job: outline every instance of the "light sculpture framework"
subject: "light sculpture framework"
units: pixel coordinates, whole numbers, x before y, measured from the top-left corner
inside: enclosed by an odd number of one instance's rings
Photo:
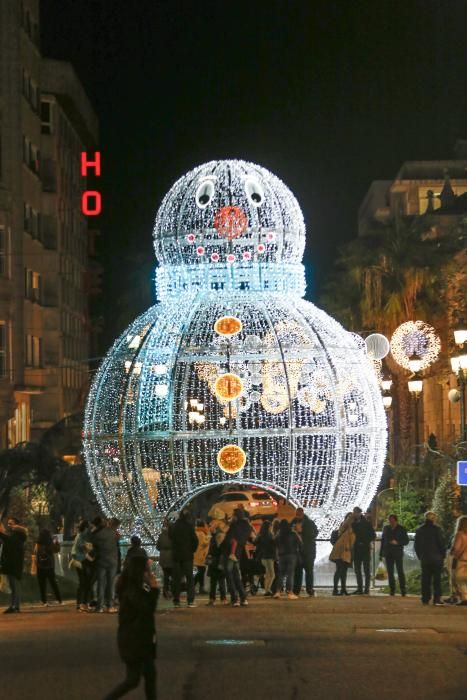
[[[410,362],[411,356],[416,355],[420,361],[420,366],[419,371],[424,370],[437,360],[441,349],[441,341],[434,328],[425,322],[419,320],[417,321],[409,321],[402,324],[394,331],[390,343],[392,356],[399,365],[410,371],[411,371]]]
[[[262,167],[242,161],[212,161],[191,171],[174,184],[159,209],[154,229],[154,243],[159,266],[155,274],[159,303],[140,316],[115,343],[105,359],[91,387],[85,414],[84,449],[91,482],[104,512],[120,517],[123,531],[130,534],[136,527],[148,541],[155,541],[165,515],[183,506],[190,498],[213,485],[243,482],[268,488],[300,505],[315,519],[326,537],[352,506],[367,508],[379,483],[386,451],[386,417],[374,369],[360,343],[325,313],[303,299],[305,287],[302,259],[305,241],[304,221],[295,197],[280,180]]]

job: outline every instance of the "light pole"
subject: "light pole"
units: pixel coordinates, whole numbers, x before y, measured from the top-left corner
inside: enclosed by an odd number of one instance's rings
[[[388,432],[388,446],[389,458],[392,463],[392,446],[391,435],[392,431],[391,420],[391,414],[392,396],[390,392],[392,384],[392,379],[385,376],[381,382],[382,393],[383,403],[385,410],[387,414]]]
[[[457,375],[457,383],[459,388],[460,402],[460,438],[461,442],[467,441],[467,430],[465,408],[465,389],[467,381],[467,326],[462,324],[454,330],[454,340],[460,352],[459,356],[452,357],[450,361],[452,370]]]
[[[423,389],[423,381],[420,377],[419,374],[421,366],[421,360],[418,355],[414,353],[409,359],[409,364],[410,368],[413,373],[411,377],[408,381],[408,389],[410,394],[414,396],[414,410],[415,432],[415,465],[419,467],[420,461],[420,450],[419,419],[418,402]]]

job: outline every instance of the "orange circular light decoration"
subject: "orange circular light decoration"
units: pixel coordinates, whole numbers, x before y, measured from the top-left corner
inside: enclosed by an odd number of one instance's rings
[[[230,336],[234,335],[238,333],[242,330],[242,322],[236,317],[225,316],[220,318],[215,322],[214,327],[215,332],[219,334],[219,335]]]
[[[218,377],[215,383],[215,392],[217,397],[224,401],[231,401],[239,397],[243,391],[243,383],[240,377],[233,373],[227,373]]]
[[[235,239],[243,234],[248,225],[248,218],[241,208],[237,206],[225,206],[218,210],[214,220],[214,226],[220,236],[229,240]]]
[[[246,455],[242,448],[237,445],[229,444],[220,449],[217,455],[217,462],[220,469],[229,474],[234,474],[242,470],[246,463]]]

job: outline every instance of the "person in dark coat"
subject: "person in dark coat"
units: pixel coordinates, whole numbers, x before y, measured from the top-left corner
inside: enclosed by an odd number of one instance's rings
[[[400,590],[402,596],[406,596],[406,584],[405,575],[403,567],[403,556],[404,552],[403,548],[409,543],[409,538],[406,529],[398,523],[397,515],[391,514],[388,519],[390,523],[384,526],[382,534],[380,554],[380,559],[385,558],[391,597],[395,595],[395,586],[394,567],[396,567]]]
[[[95,561],[98,589],[98,601],[97,612],[104,612],[104,603],[108,612],[116,612],[114,605],[114,581],[117,573],[119,560],[118,555],[117,537],[115,529],[106,524],[102,518],[98,517],[93,520],[94,530],[90,536],[90,540],[94,547],[95,555]]]
[[[7,530],[0,523],[0,541],[3,545],[0,563],[0,569],[2,573],[7,576],[11,592],[11,604],[3,613],[20,613],[20,584],[23,572],[25,549],[25,544],[27,537],[27,529],[20,525],[18,518],[10,517],[7,522]]]
[[[225,572],[223,562],[223,542],[226,534],[222,528],[218,527],[211,537],[207,559],[208,569],[208,574],[210,578],[210,583],[209,600],[208,605],[215,605],[217,587],[219,587],[220,599],[223,604],[227,604],[226,591]]]
[[[114,700],[123,696],[138,686],[143,675],[145,684],[145,696],[147,700],[156,700],[156,671],[154,661],[156,654],[156,632],[154,615],[157,604],[159,592],[157,581],[151,571],[148,558],[140,554],[131,558],[125,565],[122,573],[117,582],[116,590],[119,601],[119,620],[117,636],[117,640],[120,657],[126,666],[126,678],[106,696],[105,700]]]
[[[308,596],[314,596],[314,564],[316,556],[316,538],[318,534],[318,528],[312,519],[305,515],[303,508],[298,508],[294,519],[292,525],[298,533],[302,543],[301,554],[297,561],[294,582],[294,594],[299,595],[302,587],[303,571],[305,572],[305,585]]]
[[[180,594],[182,577],[186,577],[187,587],[187,601],[188,607],[195,607],[194,599],[195,599],[193,567],[193,562],[194,554],[198,546],[198,540],[193,524],[191,523],[188,510],[183,510],[177,520],[169,529],[169,536],[172,543],[173,571],[173,602],[175,607],[180,607]]]
[[[233,513],[231,523],[227,532],[223,544],[224,560],[224,569],[226,573],[227,583],[231,599],[231,603],[233,607],[244,606],[248,605],[245,589],[243,585],[241,577],[240,562],[244,554],[245,546],[251,534],[251,527],[245,516],[245,511],[237,507]]]
[[[55,564],[54,555],[60,551],[60,545],[58,541],[54,541],[50,532],[48,529],[42,529],[39,534],[38,540],[34,548],[34,553],[36,560],[37,576],[42,604],[45,606],[48,605],[47,598],[47,582],[49,582],[58,603],[61,604],[62,600],[55,574]]]
[[[293,600],[299,598],[293,591],[296,564],[301,548],[301,542],[299,537],[296,532],[292,529],[289,522],[284,518],[280,523],[279,532],[276,538],[276,544],[279,563],[279,574],[280,582],[274,597],[281,598],[281,590],[284,580],[286,581],[286,591],[288,599]]]
[[[142,546],[141,539],[137,535],[133,535],[130,540],[130,547],[128,548],[124,563],[124,566],[126,566],[131,558],[137,556],[148,557],[146,550]]]
[[[163,571],[163,594],[164,598],[169,598],[171,594],[171,589],[173,570],[173,562],[172,543],[169,534],[169,523],[166,519],[163,524],[162,529],[156,544],[159,551],[159,563]]]
[[[436,518],[436,514],[429,510],[425,515],[425,523],[417,529],[415,534],[414,547],[417,556],[421,563],[421,585],[422,591],[421,600],[424,605],[428,605],[432,597],[432,582],[433,584],[433,604],[437,606],[443,605],[441,598],[441,576],[446,549],[446,545],[443,533],[440,527],[435,524]]]
[[[276,557],[276,547],[272,531],[272,524],[269,520],[265,520],[262,524],[260,531],[255,541],[256,549],[256,557],[261,563],[265,570],[264,582],[265,596],[273,596],[272,586],[275,576],[274,564]]]
[[[371,524],[358,506],[353,509],[354,519],[352,526],[355,537],[353,556],[353,562],[357,583],[357,590],[352,593],[355,595],[369,594],[370,586],[370,570],[371,544],[376,538],[376,534]],[[363,590],[362,566],[365,578],[365,586]]]

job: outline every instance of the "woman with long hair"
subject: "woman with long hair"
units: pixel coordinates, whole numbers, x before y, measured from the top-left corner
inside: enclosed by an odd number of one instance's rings
[[[120,656],[126,667],[126,679],[106,696],[106,700],[112,700],[122,697],[139,685],[142,675],[144,679],[146,700],[156,700],[156,672],[154,660],[156,655],[156,634],[154,614],[156,609],[159,592],[157,581],[150,567],[151,562],[144,556],[134,556],[127,563],[121,575],[118,580],[116,589],[119,602],[119,619],[117,639]]]
[[[48,529],[41,529],[38,539],[33,551],[36,558],[37,577],[39,585],[41,599],[44,606],[48,606],[47,597],[47,581],[49,582],[58,603],[62,605],[62,600],[55,575],[55,567],[54,554],[60,552],[60,546],[58,542],[53,540],[51,533]]]
[[[348,513],[336,534],[335,539],[331,538],[331,542],[333,546],[329,559],[335,563],[336,567],[336,571],[334,575],[334,584],[333,595],[349,595],[346,588],[347,571],[352,562],[353,551],[353,547],[355,540],[355,534],[352,527],[355,518],[353,513]],[[339,592],[339,581],[341,584],[341,589]]]
[[[453,567],[452,569],[455,586],[460,595],[461,599],[457,604],[467,606],[467,515],[462,515],[457,519],[453,545],[450,552],[453,558]]]
[[[286,591],[288,599],[295,600],[299,598],[293,592],[296,563],[300,552],[300,539],[287,520],[283,519],[280,523],[278,534],[275,541],[277,548],[279,563],[279,583],[276,591],[274,595],[275,598],[280,598],[284,579],[286,584]]]

